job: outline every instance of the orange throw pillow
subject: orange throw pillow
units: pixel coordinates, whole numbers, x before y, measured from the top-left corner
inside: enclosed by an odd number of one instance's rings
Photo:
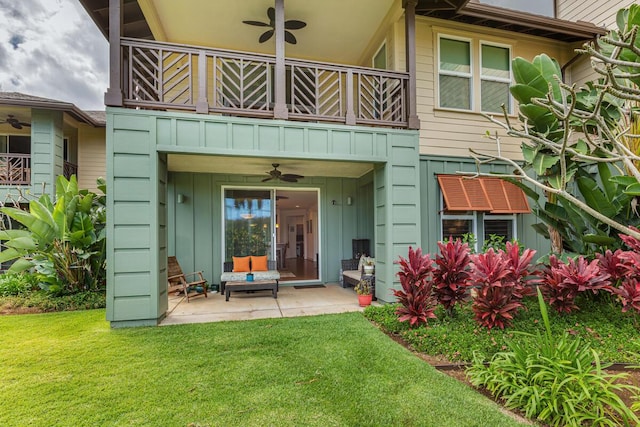
[[[268,271],[267,255],[264,256],[251,256],[251,270],[254,271]]]
[[[250,270],[250,256],[245,256],[247,257],[232,257],[233,261],[233,272],[249,272]]]

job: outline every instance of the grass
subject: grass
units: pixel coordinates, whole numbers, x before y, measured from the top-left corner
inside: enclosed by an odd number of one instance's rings
[[[355,425],[412,426],[512,426],[520,424],[501,412],[496,404],[455,380],[437,371],[391,340],[358,313],[309,317],[112,330],[105,321],[103,309],[89,311],[0,317],[0,332],[3,341],[0,352],[0,425],[74,426],[83,425],[117,426],[121,425],[180,426],[278,425],[333,426]]]
[[[497,352],[506,349],[506,340],[522,341],[525,337],[512,333],[516,331],[528,332],[543,331],[540,310],[536,298],[526,298],[525,309],[520,311],[514,319],[512,326],[504,330],[497,329],[489,330],[478,325],[474,320],[470,306],[458,307],[455,318],[447,317],[441,307],[436,310],[437,320],[429,320],[429,326],[410,330],[407,324],[402,324],[397,321],[394,303],[381,307],[371,307],[366,310],[366,316],[382,326],[386,331],[399,334],[417,351],[432,355],[441,355],[452,361],[469,362],[473,360],[473,353],[478,352],[488,359]],[[573,335],[581,336],[593,348],[597,350],[602,360],[609,362],[637,362],[640,351],[640,341],[638,320],[630,313],[622,313],[619,305],[607,300],[595,301],[586,298],[579,301],[580,310],[568,315],[560,315],[550,308],[549,312],[552,332],[556,337],[567,331]]]

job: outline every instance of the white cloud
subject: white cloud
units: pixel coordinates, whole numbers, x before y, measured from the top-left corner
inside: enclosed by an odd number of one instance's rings
[[[0,45],[0,91],[14,91],[73,103],[79,107],[86,110],[104,109],[103,99],[108,83],[108,43],[77,0],[0,0]]]

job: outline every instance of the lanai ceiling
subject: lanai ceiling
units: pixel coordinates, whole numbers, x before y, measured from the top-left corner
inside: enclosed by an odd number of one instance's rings
[[[275,53],[274,37],[264,43],[258,43],[259,36],[269,27],[258,27],[245,24],[244,20],[268,22],[267,9],[274,6],[274,0],[192,0],[188,2],[171,0],[124,0],[125,25],[124,32],[127,37],[147,38],[178,43],[271,54]],[[297,45],[286,44],[287,56],[338,63],[357,64],[387,14],[393,9],[400,15],[401,8],[399,0],[324,0],[320,2],[305,0],[285,0],[285,20],[300,20],[306,23],[306,27],[292,31],[298,41]],[[106,36],[108,26],[108,0],[80,0]],[[145,24],[148,29],[145,35]]]

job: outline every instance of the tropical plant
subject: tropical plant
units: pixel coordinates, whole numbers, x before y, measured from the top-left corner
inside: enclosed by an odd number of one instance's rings
[[[32,269],[39,273],[42,287],[53,293],[70,293],[103,289],[105,282],[105,228],[106,221],[105,198],[88,191],[78,189],[76,176],[72,176],[68,181],[64,176],[59,176],[56,185],[56,203],[52,203],[48,195],[44,194],[37,200],[30,200],[29,211],[4,206],[0,211],[23,225],[25,229],[12,229],[0,231],[0,239],[7,248],[0,253],[0,262],[14,261],[9,271],[18,272]],[[106,188],[103,181],[99,181],[99,188],[104,192]]]
[[[449,315],[453,315],[456,304],[464,300],[468,294],[469,282],[468,284],[470,265],[471,261],[469,245],[458,239],[454,241],[450,238],[447,243],[438,242],[439,252],[436,256],[433,272],[434,293],[439,303],[443,305]]]
[[[530,62],[518,57],[513,62],[515,84],[511,88],[511,93],[519,104],[519,123],[512,122],[505,111],[502,121],[487,115],[490,121],[504,129],[508,135],[522,140],[523,164],[505,156],[471,151],[479,166],[497,160],[506,163],[515,171],[502,177],[522,187],[535,203],[534,211],[544,223],[536,226],[536,230],[550,239],[552,252],[560,253],[564,250],[589,256],[602,248],[616,249],[621,246],[616,234],[620,232],[640,238],[640,233],[631,226],[640,224],[640,217],[634,212],[640,193],[640,154],[638,150],[638,116],[640,61],[637,33],[640,22],[640,5],[632,5],[618,13],[618,30],[600,38],[598,42],[585,44],[581,52],[591,56],[594,70],[602,76],[598,82],[589,83],[578,89],[563,83],[561,69],[557,62],[545,55],[538,56]],[[490,136],[500,147],[500,136]],[[544,193],[546,199],[541,201],[538,192]],[[497,153],[505,152],[498,147]]]
[[[369,280],[362,279],[355,285],[354,290],[357,294],[358,295],[370,295],[371,293],[371,284]]]
[[[567,264],[558,259],[555,255],[551,255],[548,265],[541,274],[541,285],[542,292],[551,306],[559,312],[569,313],[578,308],[574,301],[579,294],[589,291],[594,294],[600,291],[610,291],[610,275],[600,269],[599,260],[588,261],[581,255],[577,259],[569,258]]]
[[[472,308],[474,312],[476,321],[481,325],[490,329],[496,327],[503,329],[508,326],[514,315],[522,306],[520,300],[514,296],[515,281],[507,258],[503,256],[504,252],[500,251],[496,253],[493,249],[489,249],[486,253],[474,255],[472,259],[473,264],[469,282],[478,288],[477,294],[473,301]]]
[[[501,254],[503,258],[507,261],[507,267],[509,271],[508,280],[514,282],[513,296],[520,300],[526,296],[531,296],[535,294],[533,284],[539,282],[534,277],[539,273],[533,269],[531,264],[536,251],[528,248],[521,251],[519,243],[517,242],[506,242],[505,249]]]
[[[35,276],[25,273],[6,273],[0,275],[0,296],[15,296],[26,295],[30,293],[34,290],[39,289],[37,285],[37,280]]]
[[[433,287],[432,281],[430,280],[433,269],[432,261],[429,255],[422,255],[422,251],[419,247],[415,250],[409,246],[408,258],[399,257],[400,270],[398,274],[402,288],[402,290],[393,289],[393,293],[400,305],[395,312],[399,317],[399,321],[404,322],[409,322],[410,326],[418,326],[427,324],[428,319],[436,318],[434,311],[437,303],[432,291]]]
[[[496,353],[486,366],[481,355],[475,353],[473,365],[466,372],[474,386],[484,387],[496,397],[501,399],[507,408],[521,410],[528,417],[553,426],[603,426],[638,425],[640,420],[624,403],[617,393],[622,391],[638,394],[640,388],[615,382],[625,377],[624,373],[612,375],[604,371],[608,365],[601,363],[596,351],[578,337],[573,337],[567,331],[560,338],[555,338],[551,331],[549,318],[542,295],[538,289],[538,300],[545,330],[543,334],[517,333],[530,339],[522,343],[512,340],[507,341],[508,351]]]

